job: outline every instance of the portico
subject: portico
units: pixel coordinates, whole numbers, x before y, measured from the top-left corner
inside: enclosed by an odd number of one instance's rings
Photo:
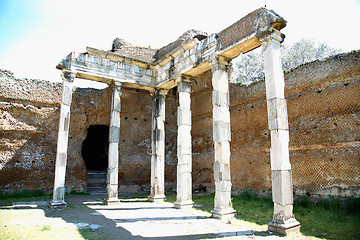
[[[106,83],[111,87],[112,93],[111,101],[107,187],[107,204],[119,203],[118,192],[119,148],[121,104],[121,93],[123,89],[140,89],[148,91],[152,98],[151,165],[151,174],[150,179],[151,189],[149,197],[150,201],[163,201],[165,197],[165,177],[164,173],[165,161],[165,99],[169,90],[176,87],[178,99],[177,124],[178,129],[177,146],[177,199],[174,206],[178,208],[192,207],[192,151],[191,128],[191,86],[195,77],[210,70],[212,74],[212,87],[214,162],[215,195],[213,216],[225,220],[234,217],[235,211],[232,207],[231,198],[230,152],[231,132],[229,104],[229,67],[232,59],[241,54],[262,46],[264,55],[269,129],[271,133],[271,153],[272,187],[274,206],[274,217],[268,228],[286,235],[290,231],[299,231],[300,225],[295,219],[292,213],[292,196],[291,169],[288,153],[288,133],[286,104],[283,93],[284,81],[282,72],[280,47],[284,37],[279,31],[286,25],[286,21],[274,12],[261,7],[217,34],[208,34],[194,30],[187,31],[175,41],[159,49],[154,49],[132,46],[120,39],[115,39],[112,50],[106,51],[88,47],[85,53],[71,53],[61,61],[57,68],[63,71],[63,92],[61,106],[56,161],[54,191],[52,205],[55,207],[67,205],[64,198],[69,124],[74,78],[79,78]]]

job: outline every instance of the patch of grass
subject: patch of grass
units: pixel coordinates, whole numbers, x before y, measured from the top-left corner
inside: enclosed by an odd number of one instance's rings
[[[27,191],[29,190],[23,190],[25,191],[13,192],[0,192],[0,200],[8,199],[10,198],[14,199],[21,198],[28,198],[41,197],[50,196],[44,192],[39,190]]]
[[[360,233],[360,199],[349,199],[341,206],[339,199],[322,200],[316,205],[312,205],[306,198],[302,198],[294,204],[294,213],[295,217],[301,224],[301,232],[304,237],[307,236],[323,238],[327,239],[340,240],[346,239],[351,240],[359,239]],[[272,220],[273,214],[273,203],[271,198],[258,198],[253,192],[246,191],[240,195],[232,198],[233,207],[237,212],[236,219],[240,225],[250,227],[254,229],[259,229],[266,230],[268,223]],[[214,194],[209,195],[193,195],[193,200],[200,210],[210,212],[214,206]],[[176,202],[176,194],[167,196],[169,202]]]
[[[294,212],[296,219],[300,222],[302,226],[301,230],[304,235],[313,236],[329,239],[359,239],[360,233],[360,207],[358,209],[359,199],[349,199],[345,204],[345,208],[341,207],[339,199],[331,199],[329,200],[322,200],[315,206],[310,204],[306,204],[306,207],[300,202],[295,203],[294,208]]]
[[[246,191],[238,196],[233,196],[233,207],[237,212],[236,218],[245,221],[249,221],[261,225],[266,225],[272,220],[273,212],[273,204],[271,198],[258,198],[253,192]]]
[[[103,240],[108,239],[103,233],[91,230],[92,229],[80,229],[79,231],[83,238],[89,240]]]

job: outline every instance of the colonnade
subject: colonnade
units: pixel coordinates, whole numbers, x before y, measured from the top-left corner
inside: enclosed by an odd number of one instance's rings
[[[284,96],[284,78],[281,63],[281,55],[280,48],[283,36],[279,31],[273,30],[261,38],[265,67],[265,78],[267,102],[268,122],[271,138],[271,151],[272,191],[274,206],[274,214],[273,219],[269,226],[270,230],[282,233],[289,231],[298,231],[300,225],[293,216],[293,198],[290,161],[288,148],[289,138],[286,103]],[[214,150],[214,168],[215,194],[213,216],[222,219],[228,219],[234,217],[235,211],[232,206],[231,197],[230,152],[231,130],[230,123],[229,100],[228,67],[230,60],[223,57],[217,56],[209,61],[212,73],[213,132]],[[175,208],[193,207],[192,194],[192,179],[191,174],[192,170],[191,127],[191,89],[192,77],[184,76],[177,80],[178,101],[177,124],[178,128],[177,147],[177,198]],[[152,150],[151,165],[151,190],[149,199],[153,201],[163,201],[165,197],[164,179],[165,157],[165,98],[168,90],[158,89],[152,92],[152,121],[151,146]],[[67,150],[72,90],[72,84],[75,77],[74,73],[65,71],[64,76],[57,149],[55,175],[54,192],[52,206],[62,206],[66,204],[64,200],[64,190],[67,155]],[[122,84],[112,83],[112,93],[109,142],[109,161],[107,183],[107,195],[106,204],[118,203],[118,168],[121,103],[121,96]]]

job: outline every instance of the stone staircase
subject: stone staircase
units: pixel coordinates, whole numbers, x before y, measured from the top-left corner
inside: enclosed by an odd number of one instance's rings
[[[107,177],[107,170],[88,170],[87,175],[87,192],[91,194],[92,195],[97,195],[106,194],[106,190],[107,184],[106,185]]]

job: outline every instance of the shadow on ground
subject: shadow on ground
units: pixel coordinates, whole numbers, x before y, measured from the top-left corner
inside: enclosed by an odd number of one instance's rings
[[[255,232],[251,230],[222,223],[218,220],[212,219],[205,215],[194,213],[185,212],[172,208],[170,203],[158,204],[146,202],[142,200],[126,200],[115,206],[107,206],[102,203],[104,196],[73,195],[66,198],[67,206],[65,209],[52,209],[48,206],[37,206],[44,211],[46,218],[61,218],[67,223],[77,225],[80,233],[84,239],[149,239],[153,240],[160,239],[164,240],[171,239],[218,239],[231,237],[236,238],[238,235],[242,239],[253,239],[254,236],[267,238],[268,236],[275,237],[268,234],[268,232]],[[30,208],[25,204],[18,204],[15,208],[20,209]],[[94,230],[89,227],[94,227]]]

